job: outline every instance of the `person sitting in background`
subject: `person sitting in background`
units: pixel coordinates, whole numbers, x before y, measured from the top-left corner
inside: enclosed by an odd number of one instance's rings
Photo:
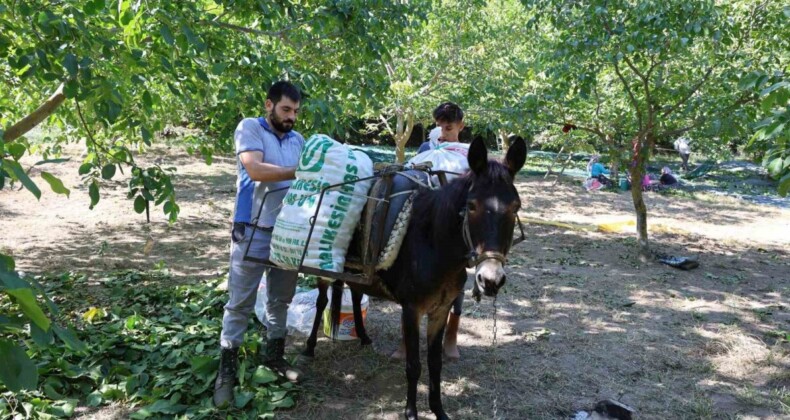
[[[646,172],[643,176],[641,184],[642,191],[648,191],[652,190],[652,184],[650,175]]]
[[[661,175],[659,180],[661,186],[672,186],[678,183],[677,179],[673,175],[671,169],[666,166],[662,168]]]
[[[599,182],[605,186],[611,185],[611,181],[605,175],[609,175],[609,171],[604,165],[599,162],[600,156],[596,154],[592,156],[589,162],[588,161],[587,169],[589,177],[597,179]]]

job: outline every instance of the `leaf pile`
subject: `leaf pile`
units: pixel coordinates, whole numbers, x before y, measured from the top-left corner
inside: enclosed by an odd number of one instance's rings
[[[76,336],[85,344],[84,349],[65,341],[65,349],[50,336],[34,337],[23,331],[11,339],[27,341],[31,358],[37,365],[40,378],[37,390],[12,393],[0,385],[0,417],[35,418],[69,417],[80,411],[119,402],[132,408],[131,419],[160,418],[271,417],[275,408],[293,407],[296,387],[288,383],[280,383],[275,374],[256,362],[259,335],[250,332],[241,350],[240,384],[236,389],[235,406],[225,410],[216,410],[211,403],[213,383],[218,367],[219,339],[223,307],[227,298],[226,292],[216,289],[219,279],[203,284],[175,285],[164,270],[145,273],[125,271],[100,280],[99,285],[90,285],[86,277],[73,274],[38,279],[48,294],[61,308],[61,322],[77,326]],[[0,300],[0,313],[11,303],[7,298]]]

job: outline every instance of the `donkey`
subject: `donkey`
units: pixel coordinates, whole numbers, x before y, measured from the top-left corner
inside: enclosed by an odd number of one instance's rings
[[[390,268],[379,272],[371,285],[350,284],[356,330],[363,346],[372,343],[362,323],[360,304],[362,293],[398,302],[402,308],[402,328],[406,351],[406,374],[408,385],[405,413],[406,419],[417,419],[418,413],[416,405],[417,385],[421,372],[419,353],[419,323],[423,315],[429,316],[427,329],[429,385],[429,407],[438,419],[449,419],[442,406],[440,387],[442,360],[442,341],[451,303],[464,287],[467,267],[475,267],[475,292],[494,297],[506,281],[504,266],[512,243],[516,217],[522,203],[512,180],[525,163],[527,150],[524,140],[518,137],[511,145],[502,163],[488,159],[487,150],[482,140],[476,139],[471,143],[468,154],[469,172],[436,190],[422,190],[415,198],[408,230],[396,260]],[[320,283],[315,322],[303,354],[312,358],[322,314],[328,302],[327,293],[328,283]],[[340,311],[343,281],[335,281],[332,285],[332,327],[335,332]]]

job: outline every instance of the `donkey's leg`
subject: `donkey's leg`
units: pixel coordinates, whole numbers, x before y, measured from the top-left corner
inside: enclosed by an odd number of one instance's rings
[[[418,417],[418,412],[416,406],[417,384],[421,374],[421,367],[419,351],[419,321],[420,315],[415,307],[408,305],[402,305],[402,317],[403,335],[406,346],[406,373],[408,384],[406,409],[405,410],[405,415],[408,420],[416,420]]]
[[[323,313],[327,305],[328,301],[327,295],[328,283],[320,280],[317,285],[319,292],[316,303],[316,313],[311,333],[306,343],[306,345],[302,355],[308,357],[314,357],[314,351],[317,341],[317,333],[320,326]]]
[[[428,350],[429,390],[429,405],[431,410],[436,416],[437,420],[442,420],[449,419],[443,409],[441,398],[441,378],[443,339],[446,322],[448,315],[449,307],[441,309],[438,309],[428,315],[427,336]]]
[[[355,324],[355,328],[357,335],[360,339],[363,346],[372,344],[372,341],[367,334],[364,324],[361,308],[361,302],[363,295],[363,293],[357,290],[352,286],[351,287],[354,320]]]

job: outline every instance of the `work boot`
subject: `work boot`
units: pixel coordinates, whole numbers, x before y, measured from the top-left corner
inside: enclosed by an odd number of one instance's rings
[[[220,407],[233,403],[234,399],[234,393],[233,389],[236,383],[238,366],[238,348],[222,348],[221,350],[219,370],[215,381],[213,401],[215,406]]]
[[[263,364],[276,373],[293,383],[297,383],[301,381],[303,377],[303,372],[289,363],[284,356],[285,338],[281,338],[277,339],[267,339],[265,352],[263,356]]]

